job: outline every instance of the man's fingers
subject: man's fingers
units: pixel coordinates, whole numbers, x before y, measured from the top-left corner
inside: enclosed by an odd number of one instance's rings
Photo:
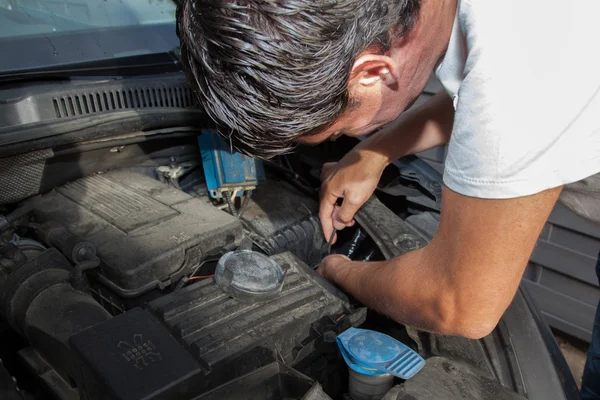
[[[362,204],[362,203],[358,201],[353,201],[349,198],[345,198],[341,206],[337,206],[334,208],[332,217],[333,221],[333,228],[340,230],[354,225],[354,216]]]
[[[354,217],[355,214],[362,204],[361,202],[353,202],[346,199],[343,201],[341,206],[336,204],[337,198],[330,196],[322,196],[320,206],[320,210],[319,215],[324,235],[326,240],[330,239],[334,229],[341,230],[347,227],[351,227],[355,224]],[[333,243],[338,239],[335,237]]]
[[[331,255],[324,258],[316,272],[326,279],[332,280],[331,270],[337,267],[343,266],[343,264],[350,263],[353,261],[346,256],[340,255],[334,254],[336,255]]]
[[[328,180],[336,170],[337,163],[325,163],[322,168],[321,177],[323,183],[321,187],[320,200],[320,210],[319,214],[324,235],[326,240],[329,241],[334,230],[341,230],[347,227],[354,225],[354,215],[358,209],[362,204],[358,199],[345,199],[340,207],[337,204],[338,199],[344,197],[343,192],[335,192],[331,186],[332,182]],[[338,239],[334,236],[333,243]]]
[[[330,238],[334,228],[332,218],[333,212],[337,199],[330,196],[322,196],[320,204],[320,208],[319,215],[324,235],[326,241]]]
[[[347,225],[344,221],[342,221],[338,214],[339,214],[340,207],[336,205],[333,211],[332,220],[332,225],[336,230],[340,230],[344,229]]]

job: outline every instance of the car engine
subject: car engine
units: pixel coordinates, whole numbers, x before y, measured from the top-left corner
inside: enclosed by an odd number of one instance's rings
[[[94,141],[53,148],[41,162],[38,152],[0,158],[0,343],[0,399],[15,400],[159,400],[245,400],[504,399],[530,399],[515,347],[523,353],[533,342],[519,342],[512,332],[533,332],[524,301],[514,303],[522,310],[506,319],[493,334],[479,341],[427,333],[399,324],[356,301],[325,280],[315,270],[329,251],[360,261],[380,261],[421,247],[432,237],[439,222],[435,192],[427,191],[427,181],[414,181],[415,164],[389,167],[376,193],[358,212],[355,225],[337,233],[337,242],[331,248],[323,237],[318,216],[318,191],[322,164],[338,159],[356,143],[340,140],[259,164],[221,146],[203,143],[196,131],[186,131],[177,136],[172,133]],[[380,334],[403,346],[370,377],[351,367],[361,358],[347,359],[353,338],[368,338],[377,351],[366,361],[377,362]]]
[[[41,380],[54,397],[61,399],[127,399],[190,398],[189,393],[205,393],[206,398],[224,398],[214,392],[219,386],[260,375],[263,382],[254,398],[275,398],[285,390],[314,396],[336,395],[344,385],[338,372],[346,368],[338,353],[335,338],[340,333],[365,321],[366,309],[357,306],[313,270],[327,250],[317,219],[315,201],[282,180],[272,179],[244,202],[242,215],[233,215],[219,208],[209,196],[191,194],[159,181],[148,170],[122,169],[80,178],[22,203],[12,214],[23,214],[13,225],[12,240],[2,242],[1,310],[11,329],[27,340],[28,345],[18,351],[18,358]],[[213,277],[218,259],[229,251],[244,249],[266,255],[284,270],[283,286],[274,298],[267,300],[237,299],[220,289]]]

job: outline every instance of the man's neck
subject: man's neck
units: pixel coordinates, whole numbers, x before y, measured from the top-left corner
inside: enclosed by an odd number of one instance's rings
[[[446,52],[450,40],[455,18],[458,0],[423,0],[418,20],[412,29],[401,37],[393,41],[390,51],[390,57],[395,60],[398,66],[398,71],[402,81],[404,93],[402,99],[408,104],[420,94],[426,84],[430,74]]]
[[[421,47],[426,54],[422,54],[421,57],[427,60],[432,69],[444,55],[448,47],[454,24],[458,4],[458,0],[423,0],[419,19],[412,32],[418,39],[417,41],[422,43]]]

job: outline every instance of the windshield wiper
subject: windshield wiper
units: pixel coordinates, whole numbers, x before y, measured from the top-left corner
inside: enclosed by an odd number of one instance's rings
[[[91,61],[81,62],[29,69],[0,72],[0,83],[8,82],[13,83],[24,80],[53,79],[62,79],[80,76],[133,76],[181,71],[181,65],[176,51],[167,52],[127,56]]]

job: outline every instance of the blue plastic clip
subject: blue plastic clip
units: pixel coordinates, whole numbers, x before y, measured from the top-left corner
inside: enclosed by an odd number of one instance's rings
[[[351,369],[361,374],[374,376],[386,374],[390,374],[405,380],[412,377],[424,367],[425,361],[422,357],[406,345],[387,335],[374,331],[355,328],[351,328],[337,336],[336,341],[346,362]]]
[[[218,134],[215,130],[203,130],[198,139],[207,187],[212,198],[221,198],[223,192],[229,192],[230,194],[236,192],[238,196],[242,196],[244,191],[255,189],[259,185],[263,183],[265,178],[265,173],[262,161],[254,159],[232,150]]]

